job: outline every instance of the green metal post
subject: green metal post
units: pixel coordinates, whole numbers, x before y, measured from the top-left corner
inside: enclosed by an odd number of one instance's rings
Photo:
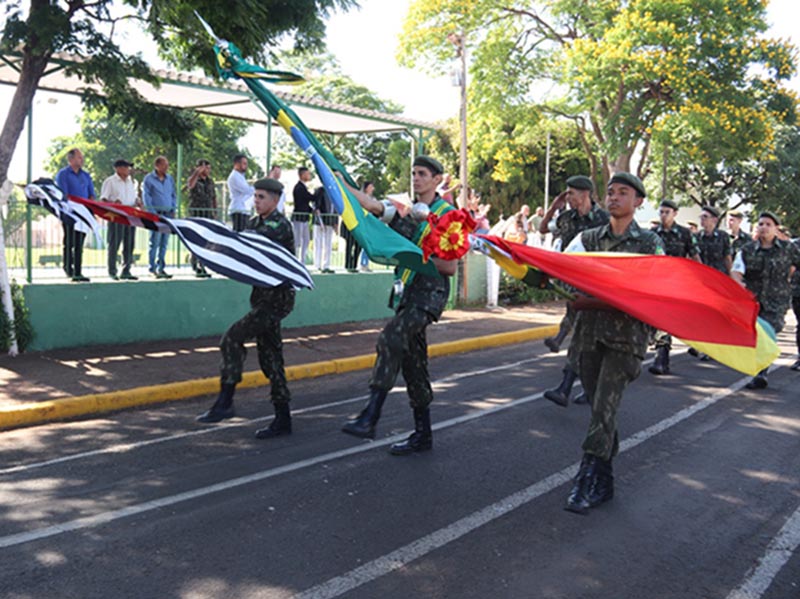
[[[26,278],[28,283],[32,283],[32,208],[26,201]],[[31,104],[28,111],[27,157],[27,183],[32,182],[32,157],[33,135],[33,105]]]

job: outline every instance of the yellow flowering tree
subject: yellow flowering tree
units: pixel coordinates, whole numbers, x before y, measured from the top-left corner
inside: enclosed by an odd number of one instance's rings
[[[567,0],[502,2],[497,0],[416,0],[407,15],[399,56],[405,64],[439,70],[448,56],[447,32],[464,31],[472,51],[470,96],[479,111],[519,115],[520,106],[536,107],[542,114],[554,114],[574,121],[594,174],[606,179],[611,172],[625,170],[646,177],[652,170],[652,155],[668,147],[670,163],[707,166],[767,159],[774,149],[776,125],[795,122],[796,100],[783,84],[794,72],[795,49],[786,41],[766,39],[766,0]]]

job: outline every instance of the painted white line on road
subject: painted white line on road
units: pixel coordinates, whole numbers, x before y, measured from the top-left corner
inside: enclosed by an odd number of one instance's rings
[[[423,556],[530,502],[570,480],[575,474],[580,465],[576,463],[524,489],[428,535],[337,577],[295,595],[293,599],[332,599],[401,568]],[[620,445],[620,453],[631,449],[658,434],[678,424],[742,388],[749,379],[742,379],[728,387],[720,390],[709,397],[631,436]]]
[[[798,508],[787,521],[775,537],[771,540],[764,554],[759,560],[757,565],[746,577],[742,584],[728,595],[727,599],[760,599],[771,584],[778,573],[782,568],[795,553],[800,545],[800,508]]]
[[[133,516],[180,503],[296,471],[319,464],[383,447],[405,439],[409,433],[405,432],[376,441],[366,442],[350,448],[324,454],[289,464],[233,479],[220,483],[115,510],[108,511],[63,523],[21,533],[0,537],[0,548],[5,548],[58,535],[67,532],[94,527],[123,518]],[[442,421],[431,427],[435,431],[447,428],[534,401],[542,397],[543,393],[539,392],[525,397],[462,416]]]
[[[252,419],[218,424],[213,427],[164,436],[144,441],[117,444],[95,450],[78,453],[49,460],[0,469],[0,476],[23,473],[37,469],[102,455],[120,454],[150,446],[208,434],[218,433],[233,428],[252,425],[263,421],[270,420],[274,417],[270,415]],[[465,378],[487,374],[498,371],[514,369],[526,364],[542,360],[543,356],[536,357],[498,366],[448,375],[432,383],[433,387]],[[356,402],[364,401],[369,395],[362,395],[356,397],[311,407],[293,410],[292,414],[296,415],[329,409]],[[398,386],[393,389],[392,393],[400,393],[405,389]]]

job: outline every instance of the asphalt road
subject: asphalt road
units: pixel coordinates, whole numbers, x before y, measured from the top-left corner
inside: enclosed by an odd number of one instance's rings
[[[208,405],[209,399],[123,412],[85,421],[49,425],[0,433],[0,598],[280,598],[285,597],[424,598],[787,599],[800,597],[800,400],[789,334],[783,334],[784,352],[764,392],[742,389],[748,378],[712,362],[701,362],[678,350],[673,356],[674,376],[654,377],[645,371],[627,392],[620,415],[622,450],[615,462],[616,498],[582,517],[561,509],[577,464],[588,417],[587,406],[558,407],[540,397],[543,390],[557,384],[565,355],[545,354],[540,342],[432,359],[431,368],[435,383],[435,449],[425,454],[403,458],[387,455],[388,445],[409,433],[411,414],[402,387],[390,395],[376,442],[361,441],[338,432],[342,423],[360,409],[365,397],[367,372],[293,382],[295,434],[266,442],[253,439],[253,431],[269,421],[264,389],[243,390],[237,397],[240,417],[223,426],[201,426],[192,419]]]

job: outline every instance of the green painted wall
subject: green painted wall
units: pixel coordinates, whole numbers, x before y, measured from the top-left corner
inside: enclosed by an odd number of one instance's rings
[[[227,279],[214,278],[202,280],[184,280],[92,283],[34,284],[24,286],[24,294],[36,336],[29,351],[99,344],[115,344],[158,339],[178,339],[221,335],[227,327],[249,309],[249,294],[251,288]],[[386,304],[393,277],[391,271],[369,273],[320,275],[313,278],[317,289],[298,291],[295,310],[283,323],[286,328],[332,323],[384,318],[392,315]]]

